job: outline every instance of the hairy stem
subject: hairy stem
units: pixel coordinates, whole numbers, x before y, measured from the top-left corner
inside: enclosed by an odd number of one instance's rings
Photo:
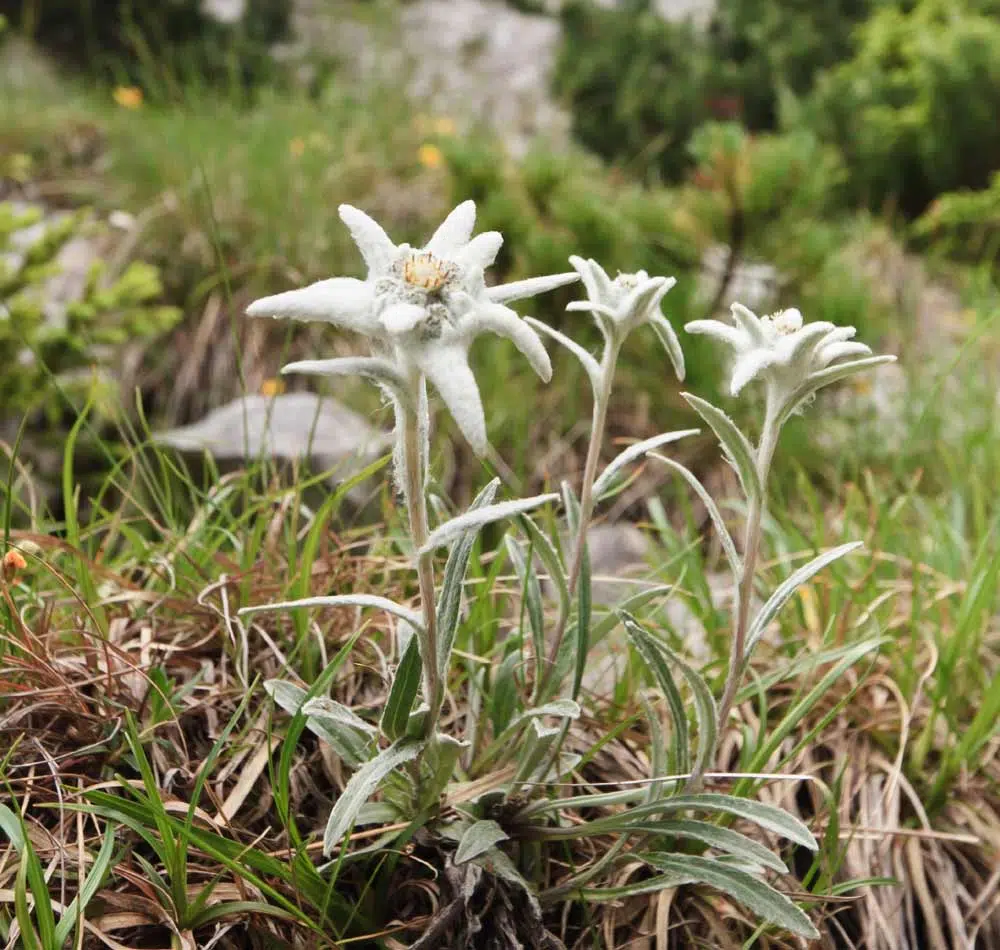
[[[399,407],[400,415],[399,422],[402,445],[401,457],[404,491],[407,507],[410,533],[414,548],[419,552],[429,536],[424,478],[425,463],[418,410],[419,401],[415,398],[410,406]],[[426,730],[428,736],[433,734],[443,700],[443,689],[437,663],[437,623],[432,551],[417,555],[417,569],[421,599],[423,626],[420,645],[425,685],[429,707]]]
[[[593,489],[603,444],[608,409],[620,344],[609,342],[606,347],[601,367],[601,386],[595,393],[590,438],[581,488],[579,522],[573,545],[573,552],[568,579],[569,596],[566,608],[560,613],[549,653],[543,684],[547,683],[550,674],[554,670],[564,637],[581,571],[586,547],[588,531],[596,501],[593,497]]]
[[[737,689],[744,669],[746,638],[750,620],[750,607],[753,593],[754,579],[760,546],[763,518],[766,512],[767,481],[780,430],[777,401],[769,389],[765,417],[756,456],[756,466],[760,489],[758,497],[750,498],[744,540],[744,559],[741,573],[738,580],[737,599],[727,678],[718,710],[718,735],[721,737],[733,705]]]

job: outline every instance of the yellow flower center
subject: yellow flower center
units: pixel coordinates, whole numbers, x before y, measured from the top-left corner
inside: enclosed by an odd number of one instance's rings
[[[434,292],[440,290],[454,274],[454,266],[449,262],[441,260],[429,253],[417,253],[408,257],[403,266],[403,277],[406,282],[429,292]]]

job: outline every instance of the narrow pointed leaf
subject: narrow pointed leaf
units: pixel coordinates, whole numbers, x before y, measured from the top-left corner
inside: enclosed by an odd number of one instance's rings
[[[362,376],[386,387],[405,405],[409,400],[407,383],[393,363],[386,359],[375,357],[344,357],[322,360],[309,360],[297,361],[281,367],[281,375],[294,374],[329,376]]]
[[[438,667],[442,677],[446,675],[458,626],[461,608],[462,590],[469,562],[479,528],[475,526],[462,533],[449,552],[437,605],[438,621]],[[485,509],[493,502],[500,483],[500,479],[494,479],[480,491],[465,514]]]
[[[110,868],[115,849],[115,823],[109,823],[106,828],[105,835],[101,848],[86,876],[79,891],[63,912],[55,929],[55,947],[60,948],[64,946],[73,928],[83,916],[90,902],[101,888]]]
[[[780,808],[750,799],[717,793],[686,794],[659,800],[654,803],[636,806],[620,814],[594,820],[571,829],[573,834],[592,834],[620,832],[639,822],[643,822],[653,816],[688,810],[732,815],[752,822],[764,829],[780,835],[795,843],[814,851],[818,850],[816,839],[805,825],[797,818]],[[560,804],[564,807],[572,807],[572,800],[563,800]]]
[[[694,840],[758,866],[774,870],[783,874],[788,873],[788,869],[780,857],[758,842],[741,833],[719,825],[693,819],[668,819],[660,822],[646,822],[633,826],[635,830],[651,835],[658,835]]]
[[[647,646],[648,653],[659,653],[665,661],[680,669],[692,692],[698,726],[698,750],[695,761],[696,771],[703,773],[715,751],[717,726],[717,711],[715,701],[710,689],[702,676],[680,657],[665,643],[654,636],[631,616],[622,614],[623,621],[635,641],[644,640]]]
[[[425,746],[422,741],[405,740],[388,747],[354,773],[331,811],[324,834],[324,852],[327,856],[336,848],[353,825],[362,807],[379,788],[389,774],[417,757]]]
[[[375,726],[361,718],[348,707],[326,697],[315,697],[302,704],[301,711],[306,715],[320,722],[329,721],[352,728],[373,737],[379,732]]]
[[[568,580],[566,570],[558,553],[551,541],[531,518],[526,515],[521,515],[518,520],[528,535],[535,551],[543,563],[549,574],[549,580],[555,585],[560,604],[560,609],[566,611],[569,606]]]
[[[593,497],[599,500],[610,487],[612,481],[617,473],[628,464],[640,458],[655,449],[689,436],[698,434],[700,429],[688,429],[673,432],[663,433],[630,446],[613,459],[595,482],[593,486]]]
[[[531,278],[487,288],[487,295],[494,303],[506,303],[534,296],[579,281],[579,276],[575,271],[558,274]]]
[[[569,719],[577,719],[581,714],[581,709],[578,703],[569,699],[561,699],[546,703],[540,706],[529,709],[518,715],[512,723],[512,727],[528,719],[546,716],[552,716]]]
[[[418,629],[424,628],[420,614],[389,599],[375,595],[353,594],[314,597],[242,608],[238,612],[240,616],[264,612],[304,608],[346,606],[377,608],[401,618]]]
[[[682,396],[699,414],[717,435],[727,457],[736,469],[745,493],[748,499],[760,498],[761,488],[756,466],[755,453],[749,442],[732,420],[724,412],[708,402],[685,392]]]
[[[571,537],[575,537],[579,529],[580,513],[580,506],[579,501],[572,487],[569,482],[564,480],[560,485],[560,493],[562,497],[568,531]]]
[[[763,635],[767,627],[781,609],[794,594],[799,587],[828,565],[863,546],[863,542],[859,541],[844,544],[821,554],[793,573],[775,590],[763,606],[749,627],[747,634],[745,657],[749,657],[750,652]]]
[[[557,493],[549,493],[529,498],[503,502],[468,511],[446,522],[433,531],[419,553],[426,553],[438,547],[449,544],[470,530],[476,531],[486,525],[497,521],[504,520],[560,499]]]
[[[742,570],[742,563],[724,520],[714,500],[696,476],[683,465],[667,457],[651,451],[650,457],[667,465],[683,477],[695,492],[704,505],[718,535],[731,570],[735,577],[741,576]]]
[[[399,739],[406,734],[409,716],[413,708],[421,682],[422,666],[418,638],[412,636],[396,670],[381,720],[382,731],[391,740]]]
[[[369,740],[376,732],[373,726],[358,717],[350,710],[336,702],[318,697],[307,702],[308,691],[290,682],[279,680],[265,681],[265,690],[275,703],[292,716],[300,712],[306,717],[305,725],[313,733],[328,743],[349,766],[355,767],[369,759],[368,749]],[[310,714],[309,709],[317,710],[318,715]]]
[[[619,615],[630,638],[663,693],[671,713],[671,731],[673,751],[673,767],[680,773],[686,773],[690,770],[689,747],[689,726],[685,706],[665,656],[657,648],[656,641],[648,631],[627,614],[621,612]]]
[[[817,939],[819,934],[807,915],[788,898],[759,878],[724,863],[708,858],[685,855],[645,854],[641,858],[653,867],[671,874],[690,875],[693,881],[704,883],[732,897],[751,910],[762,919],[808,939]]]
[[[834,365],[811,374],[797,391],[789,397],[782,411],[782,418],[787,418],[806,400],[819,389],[879,365],[896,361],[896,357],[891,355],[880,355]]]
[[[683,351],[678,338],[671,323],[661,314],[654,314],[650,322],[661,344],[668,354],[678,380],[683,382],[686,372]]]
[[[608,612],[598,621],[592,625],[591,634],[591,645],[596,644],[609,634],[620,622],[619,612],[626,612],[633,615],[641,608],[660,597],[666,598],[682,585],[683,573],[673,585],[655,585],[631,595],[619,604],[616,610]]]
[[[586,664],[590,649],[592,581],[589,548],[585,542],[582,552],[577,594],[577,611],[575,637],[575,662],[571,697],[575,700],[579,695],[582,685]]]
[[[488,851],[500,842],[509,839],[508,834],[493,820],[480,820],[471,825],[462,837],[455,852],[453,860],[455,864],[459,865],[479,857]]]
[[[644,880],[633,881],[625,885],[615,887],[593,888],[583,888],[576,892],[584,900],[590,903],[615,902],[631,897],[658,892],[663,890],[676,888],[687,884],[696,883],[698,879],[692,874],[671,874],[660,874]]]
[[[564,334],[541,321],[529,317],[524,320],[536,329],[554,339],[575,356],[585,370],[592,386],[592,390],[595,394],[600,391],[602,373],[599,363],[588,351]]]
[[[544,612],[541,594],[541,589],[529,548],[529,557],[525,557],[517,540],[509,535],[505,539],[507,551],[521,585],[522,602],[526,610],[531,634],[536,667],[535,678],[536,687],[541,682],[543,671],[542,666],[545,661],[545,641]]]

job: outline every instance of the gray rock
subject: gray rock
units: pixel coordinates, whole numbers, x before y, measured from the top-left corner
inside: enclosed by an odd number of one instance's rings
[[[281,56],[292,59],[311,49],[336,56],[353,75],[352,81],[377,86],[403,82],[416,112],[453,118],[459,128],[480,123],[497,131],[514,154],[522,154],[539,135],[558,144],[568,142],[570,118],[551,98],[549,76],[555,60],[560,34],[559,21],[549,16],[522,13],[501,0],[418,0],[401,6],[397,22],[370,23],[351,13],[343,4],[324,3],[319,0],[297,0],[293,16],[293,29],[298,38],[296,45],[278,51]]]
[[[53,262],[54,272],[39,288],[25,291],[38,295],[47,325],[55,329],[64,328],[68,306],[83,295],[91,268],[100,258],[103,250],[102,243],[96,234],[78,233],[63,244]],[[29,250],[51,230],[69,217],[67,212],[49,210],[40,205],[12,200],[10,204],[18,216],[35,210],[42,214],[40,220],[11,234],[7,251],[0,255],[0,262],[6,269],[15,270],[21,267]]]
[[[244,460],[264,457],[289,461],[308,458],[316,469],[337,469],[338,477],[347,477],[387,450],[392,442],[391,434],[373,429],[363,417],[333,400],[310,393],[290,393],[271,397],[252,395],[237,399],[212,412],[196,423],[156,434],[157,443],[182,451],[197,453],[207,452],[221,460]]]

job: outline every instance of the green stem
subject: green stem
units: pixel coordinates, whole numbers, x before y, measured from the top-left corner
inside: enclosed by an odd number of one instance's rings
[[[410,534],[415,550],[419,552],[426,542],[429,534],[424,477],[424,461],[420,422],[417,408],[420,404],[416,391],[419,386],[415,386],[411,404],[399,407],[399,419],[404,492],[408,514]],[[432,552],[417,553],[417,566],[423,622],[420,647],[429,710],[426,722],[426,735],[433,735],[443,701],[443,685],[438,669],[435,589]]]
[[[718,710],[718,734],[721,738],[734,702],[737,689],[744,669],[746,638],[749,624],[755,572],[760,548],[763,518],[766,512],[767,481],[781,426],[777,396],[768,389],[766,411],[756,456],[756,464],[759,486],[759,495],[750,498],[744,540],[744,559],[738,582],[736,611],[727,678]]]

